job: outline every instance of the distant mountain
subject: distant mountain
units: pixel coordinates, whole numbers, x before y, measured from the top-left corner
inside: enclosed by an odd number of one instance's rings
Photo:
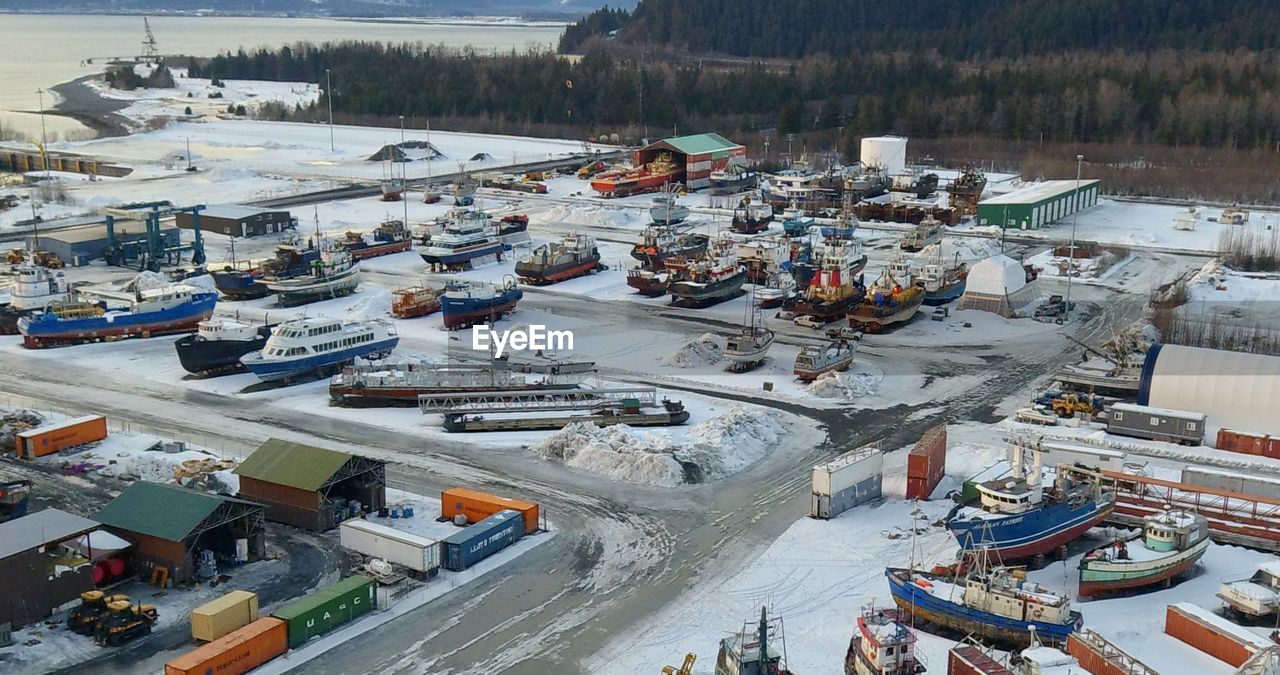
[[[306,16],[385,17],[478,16],[506,16],[568,20],[583,16],[606,5],[632,7],[637,0],[516,0],[0,0],[0,11],[25,12],[51,12],[134,13],[153,12],[250,14],[267,13]]]

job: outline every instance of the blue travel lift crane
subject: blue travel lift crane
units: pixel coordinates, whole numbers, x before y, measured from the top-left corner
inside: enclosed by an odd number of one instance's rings
[[[203,266],[206,261],[199,212],[205,209],[205,204],[186,207],[162,207],[158,204],[150,204],[150,210],[145,215],[145,238],[138,240],[123,242],[116,236],[114,215],[106,215],[106,227],[109,245],[104,255],[109,265],[128,266],[130,262],[137,261],[139,270],[159,271],[162,262],[175,265],[180,260],[182,252],[191,250],[191,263],[196,266]],[[161,228],[161,218],[185,212],[192,213],[193,237],[191,243],[167,247]]]

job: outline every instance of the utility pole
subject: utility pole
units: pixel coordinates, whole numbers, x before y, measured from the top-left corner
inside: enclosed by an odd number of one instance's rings
[[[403,205],[403,226],[407,232],[408,227],[407,206],[408,202],[407,183],[407,158],[403,155],[404,151],[405,135],[405,116],[400,114],[399,119],[401,136],[400,145],[402,173],[401,198]]]
[[[1084,158],[1083,153],[1076,156],[1077,162],[1077,174],[1075,187],[1073,220],[1069,250],[1069,259],[1067,267],[1067,283],[1065,317],[1065,322],[1069,323],[1071,316],[1071,292],[1075,251],[1076,247],[1076,232],[1079,211],[1082,207],[1080,190],[1082,163]]]
[[[325,68],[326,82],[326,97],[328,105],[329,126],[331,145],[331,152],[335,151],[333,118],[332,91],[330,69]]]
[[[45,113],[43,103],[43,89],[38,89],[40,117],[41,121],[41,151],[42,163],[44,167],[46,180],[50,179],[49,165],[47,151],[47,135],[45,121]]]

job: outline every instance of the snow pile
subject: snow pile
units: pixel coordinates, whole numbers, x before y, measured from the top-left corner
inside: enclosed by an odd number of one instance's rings
[[[591,226],[614,228],[626,227],[633,224],[634,219],[632,215],[615,208],[608,208],[596,206],[570,205],[560,205],[549,210],[544,218],[547,223],[557,223],[566,225]]]
[[[34,411],[23,409],[4,411],[0,416],[0,451],[12,451],[15,447],[15,438],[17,434],[30,429],[38,427],[44,423],[44,417]]]
[[[960,261],[975,261],[987,259],[999,253],[1000,249],[999,241],[994,239],[974,237],[957,237],[948,239],[943,242],[929,245],[913,256],[913,260],[921,265],[935,263],[941,258],[943,264],[950,264],[954,262],[956,253],[960,254]]]
[[[679,368],[703,367],[713,365],[720,361],[722,356],[722,347],[717,336],[710,333],[705,333],[699,337],[685,342],[673,352],[660,358],[659,362],[663,365]]]
[[[806,391],[811,395],[822,398],[840,399],[851,400],[874,395],[878,390],[878,386],[881,378],[872,373],[864,372],[854,373],[831,371],[821,375],[806,387]]]
[[[688,443],[673,442],[667,435],[642,432],[622,424],[603,428],[584,422],[570,424],[536,445],[531,449],[541,457],[560,460],[569,466],[615,480],[665,487],[719,480],[745,468],[759,459],[779,441],[784,428],[772,411],[762,414],[736,405],[724,414],[704,421],[690,429]]]

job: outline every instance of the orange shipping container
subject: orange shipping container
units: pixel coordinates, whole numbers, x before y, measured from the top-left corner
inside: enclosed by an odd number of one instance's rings
[[[1166,614],[1165,633],[1211,656],[1238,668],[1264,645],[1255,643],[1245,637],[1246,630],[1226,620],[1185,602],[1167,606]],[[1265,639],[1258,636],[1257,640],[1265,643]]]
[[[105,417],[101,415],[91,415],[65,421],[57,424],[40,427],[19,433],[16,437],[16,450],[19,457],[31,459],[88,443],[102,440],[107,437],[107,429]]]
[[[1268,436],[1265,451],[1263,452],[1264,456],[1274,459],[1280,459],[1280,437],[1272,436]]]
[[[1257,435],[1223,428],[1218,431],[1216,446],[1219,449],[1243,454],[1258,455],[1267,455],[1269,450],[1269,438],[1265,435]]]
[[[907,489],[906,498],[911,499],[927,499],[945,474],[945,463],[947,444],[946,424],[941,424],[927,430],[909,453],[907,464]]]
[[[525,534],[531,533],[539,529],[539,506],[532,503],[500,497],[487,493],[456,487],[441,492],[442,517],[451,519],[458,514],[465,515],[469,524],[474,524],[502,510],[514,510],[522,513]]]
[[[202,646],[165,664],[165,675],[205,675],[210,672],[219,675],[241,675],[285,653],[288,647],[287,623],[274,617],[265,617]]]

